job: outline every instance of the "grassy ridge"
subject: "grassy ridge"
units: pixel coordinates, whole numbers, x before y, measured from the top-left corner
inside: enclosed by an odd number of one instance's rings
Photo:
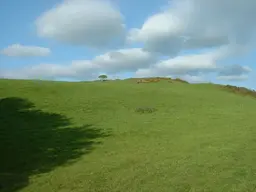
[[[3,155],[0,159],[0,185],[3,192],[10,191],[65,192],[69,191],[78,192],[135,192],[139,191],[143,192],[210,191],[255,191],[256,185],[256,143],[255,98],[240,96],[223,90],[214,85],[208,84],[198,84],[170,83],[163,81],[156,83],[136,84],[133,80],[119,81],[67,83],[58,82],[0,80],[0,149]],[[139,107],[149,107],[157,110],[152,113],[138,113],[134,110]]]

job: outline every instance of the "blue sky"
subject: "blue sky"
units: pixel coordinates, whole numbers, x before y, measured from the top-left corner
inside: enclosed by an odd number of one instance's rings
[[[52,8],[56,4],[62,2],[57,0],[55,1],[48,1],[40,0],[36,1],[30,0],[19,1],[9,0],[5,0],[0,2],[0,6],[5,8],[0,13],[0,23],[3,28],[2,34],[0,37],[0,47],[3,49],[9,45],[18,43],[26,45],[33,45],[45,47],[50,47],[53,53],[47,57],[30,57],[26,58],[1,56],[1,66],[10,68],[21,67],[25,65],[30,65],[47,62],[48,63],[58,63],[65,64],[74,59],[84,59],[91,58],[94,54],[90,50],[85,47],[79,47],[58,43],[53,40],[38,38],[34,22],[41,13],[48,9]]]
[[[170,1],[164,0],[139,1],[131,0],[114,0],[110,1],[102,0],[61,0],[47,1],[39,0],[35,1],[29,0],[18,1],[10,0],[1,0],[0,5],[1,9],[0,16],[1,33],[0,38],[0,77],[5,78],[33,79],[37,78],[63,80],[87,80],[95,79],[100,73],[105,73],[112,77],[124,78],[134,76],[167,76],[180,77],[192,82],[211,82],[244,86],[251,88],[256,88],[255,81],[255,69],[254,62],[256,58],[254,41],[256,36],[253,18],[256,4],[253,0],[244,0],[242,7],[237,0],[229,1],[224,6],[220,0],[211,1],[195,0],[174,0]],[[188,41],[184,42],[184,36],[189,37]],[[115,45],[115,40],[121,40]]]

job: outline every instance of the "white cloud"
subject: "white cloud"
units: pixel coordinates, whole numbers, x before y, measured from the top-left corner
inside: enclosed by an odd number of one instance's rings
[[[141,69],[140,69],[136,71],[136,75],[141,76],[157,76],[178,75],[188,75],[186,74],[194,75],[203,72],[214,72],[218,70],[217,61],[223,57],[225,55],[221,54],[224,53],[223,49],[222,49],[211,51],[204,53],[179,56],[169,59],[160,61],[155,65],[149,68]]]
[[[251,71],[242,66],[236,65],[229,66],[221,65],[227,59],[237,57],[249,52],[255,44],[256,36],[256,27],[254,24],[256,1],[252,0],[228,0],[224,1],[216,0],[173,0],[169,2],[169,6],[163,11],[149,17],[140,28],[131,29],[126,40],[131,43],[136,42],[142,42],[146,51],[158,52],[172,58],[160,61],[155,65],[148,68],[142,68],[136,71],[136,76],[150,76],[173,75],[198,77],[198,74],[204,74],[213,73],[223,79],[245,79],[246,75]],[[186,55],[179,55],[181,51],[194,51],[200,49],[211,49],[212,51],[205,53]]]
[[[80,80],[86,79],[88,80],[97,78],[99,74],[106,73],[111,76],[114,76],[123,72],[135,72],[135,77],[162,76],[178,77],[186,80],[192,83],[205,82],[207,78],[205,78],[207,74],[212,73],[216,74],[218,80],[245,80],[247,76],[246,75],[251,71],[250,67],[237,65],[219,65],[218,61],[229,55],[236,53],[236,49],[232,50],[227,47],[221,47],[221,48],[203,52],[202,53],[179,56],[169,59],[157,61],[157,55],[144,51],[140,48],[122,49],[108,52],[102,55],[97,56],[91,60],[75,60],[68,64],[42,64],[29,66],[15,71],[2,71],[1,77],[8,78],[48,79],[69,78]]]
[[[240,76],[244,74],[246,74],[252,72],[252,69],[247,66],[242,66],[235,64],[237,65],[225,66],[221,68],[220,68],[219,72],[219,76]]]
[[[248,73],[252,72],[252,69],[247,66],[233,65],[229,66],[221,67],[218,74],[217,78],[218,80],[233,81],[242,81],[248,79]]]
[[[236,65],[220,65],[224,60],[241,55],[250,51],[251,45],[255,45],[256,24],[254,25],[256,2],[255,0],[227,0],[223,1],[217,0],[172,0],[169,7],[163,11],[149,17],[140,28],[131,29],[126,40],[131,43],[143,42],[143,48],[122,49],[115,51],[109,51],[102,55],[97,56],[91,60],[77,60],[72,62],[68,65],[48,64],[43,64],[25,68],[18,72],[6,72],[5,76],[16,76],[29,78],[38,76],[43,77],[64,77],[84,79],[95,78],[100,73],[107,73],[111,75],[124,72],[135,72],[136,76],[179,76],[192,82],[203,81],[205,76],[209,73],[213,73],[220,79],[226,80],[245,79],[251,70],[248,67]],[[113,42],[121,40],[125,33],[125,28],[123,17],[110,0],[64,0],[62,3],[42,14],[36,21],[37,31],[39,36],[56,40],[60,42],[76,45],[83,45],[94,48],[101,48],[111,46]],[[181,51],[198,51],[198,49],[206,49],[211,51],[185,55],[179,55]],[[155,52],[159,52],[163,55],[170,57],[169,59],[157,61],[157,56]]]
[[[248,79],[248,76],[246,75],[232,75],[230,76],[218,76],[217,78],[218,80],[231,81],[243,81]]]
[[[41,56],[48,56],[51,52],[49,48],[40,47],[36,46],[27,46],[19,44],[14,44],[7,47],[2,50],[1,49],[1,54],[12,57],[24,57]]]
[[[218,75],[218,78],[222,78],[231,79],[238,76],[243,76],[244,80],[244,74],[248,74],[252,71],[249,67],[245,66],[235,65],[227,65],[223,66],[219,64],[219,61],[223,59],[228,56],[232,55],[236,53],[237,49],[231,50],[229,46],[225,46],[218,49],[215,49],[210,51],[197,54],[194,54],[179,56],[169,59],[160,61],[154,65],[148,68],[142,68],[137,70],[135,74],[140,77],[144,76],[177,76],[182,77],[191,81],[196,78],[200,78],[204,75],[210,73],[214,73]]]
[[[54,39],[61,42],[78,45],[84,45],[90,47],[97,48],[101,48],[107,46],[111,44],[113,40],[117,40],[119,36],[120,41],[124,35],[125,26],[123,23],[123,18],[119,11],[107,0],[65,0],[60,4],[44,13],[36,20],[36,24],[38,35],[42,37]]]
[[[97,78],[99,74],[106,73],[111,76],[125,72],[135,72],[135,76],[139,77],[156,76],[170,76],[179,77],[191,82],[204,82],[206,73],[213,73],[218,74],[218,79],[224,79],[228,80],[235,79],[245,79],[244,76],[245,75],[252,71],[249,67],[236,65],[220,66],[217,62],[228,55],[232,55],[236,50],[232,50],[227,47],[221,47],[221,48],[197,54],[184,55],[165,60],[157,61],[157,55],[144,51],[140,48],[122,49],[108,52],[102,55],[97,56],[91,60],[75,60],[68,64],[42,64],[29,66],[15,71],[3,71],[1,76],[7,78],[51,79],[62,78],[70,78],[82,80],[83,79],[88,79],[88,80]]]
[[[123,72],[134,72],[139,68],[148,67],[156,62],[156,56],[144,51],[139,48],[134,48],[132,49],[124,49],[113,51],[108,52],[102,55],[100,55],[91,60],[80,60],[72,61],[70,65],[47,64],[42,64],[30,66],[16,71],[8,71],[2,72],[2,77],[9,78],[52,78],[64,78],[87,79],[91,79],[96,78],[101,73],[106,73],[114,75]]]
[[[227,0],[223,1],[219,0],[172,0],[170,3],[170,7],[164,11],[152,16],[147,19],[141,28],[137,29],[132,29],[127,39],[130,42],[143,42],[145,49],[160,52],[166,55],[176,55],[179,51],[189,49],[207,48],[225,45],[232,43],[233,44],[246,45],[255,42],[256,27],[254,23],[254,19],[256,16],[255,7],[256,9],[256,0]]]
[[[181,46],[184,40],[185,39],[179,35],[182,33],[182,28],[181,23],[178,18],[166,12],[162,13],[160,13],[152,16],[147,19],[141,29],[131,29],[130,34],[127,38],[128,38],[128,42],[135,42],[140,41],[145,43],[144,49],[149,51],[158,52],[168,55],[176,55],[181,48]]]
[[[189,82],[190,83],[203,83],[207,82],[207,81],[204,76],[198,75],[191,75],[185,74],[187,75],[181,76],[179,77],[184,80]]]
[[[106,72],[111,73],[117,73],[122,71],[131,72],[135,71],[139,68],[148,67],[156,62],[156,56],[139,48],[134,48],[132,49],[123,49],[116,51],[109,52],[103,55],[95,57],[92,61],[94,64],[98,65],[100,69]]]
[[[92,66],[92,63],[84,61],[82,65],[76,62],[71,62],[71,64],[65,65],[61,64],[45,63],[39,64],[37,65],[27,66],[23,68],[14,70],[2,70],[0,74],[0,78],[29,79],[49,79],[53,80],[64,79],[83,80],[84,79],[89,80],[94,79],[99,75],[96,69],[97,68]]]

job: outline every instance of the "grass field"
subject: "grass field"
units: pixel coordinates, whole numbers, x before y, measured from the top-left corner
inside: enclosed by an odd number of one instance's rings
[[[159,82],[137,84],[131,80],[98,82],[81,82],[77,83],[9,80],[0,80],[0,192],[7,192],[156,192],[251,192],[256,191],[256,99],[249,96],[243,96],[228,92],[212,84],[192,84]],[[157,110],[151,113],[139,113],[134,110],[141,107],[149,107]]]

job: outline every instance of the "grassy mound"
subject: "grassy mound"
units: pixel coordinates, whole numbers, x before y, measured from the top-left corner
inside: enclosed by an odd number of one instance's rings
[[[171,79],[173,78],[161,77],[149,77],[145,78],[133,78],[127,79],[125,80],[132,81],[138,83],[151,83],[162,82],[177,83],[184,83],[189,84],[188,82],[179,78]]]
[[[252,97],[245,97],[230,92],[211,84],[197,84],[175,83],[171,84],[163,83],[154,83],[138,85],[132,81],[81,82],[77,83],[36,81],[0,80],[0,148],[1,152],[0,165],[0,191],[45,192],[51,191],[65,192],[69,191],[76,192],[157,192],[216,191],[235,192],[255,191],[256,183],[255,165],[256,153],[256,123],[255,119],[256,100]]]
[[[256,91],[252,90],[242,87],[233,86],[229,85],[225,85],[227,86],[222,86],[220,87],[228,91],[232,92],[236,94],[247,96],[251,96],[256,98]]]

